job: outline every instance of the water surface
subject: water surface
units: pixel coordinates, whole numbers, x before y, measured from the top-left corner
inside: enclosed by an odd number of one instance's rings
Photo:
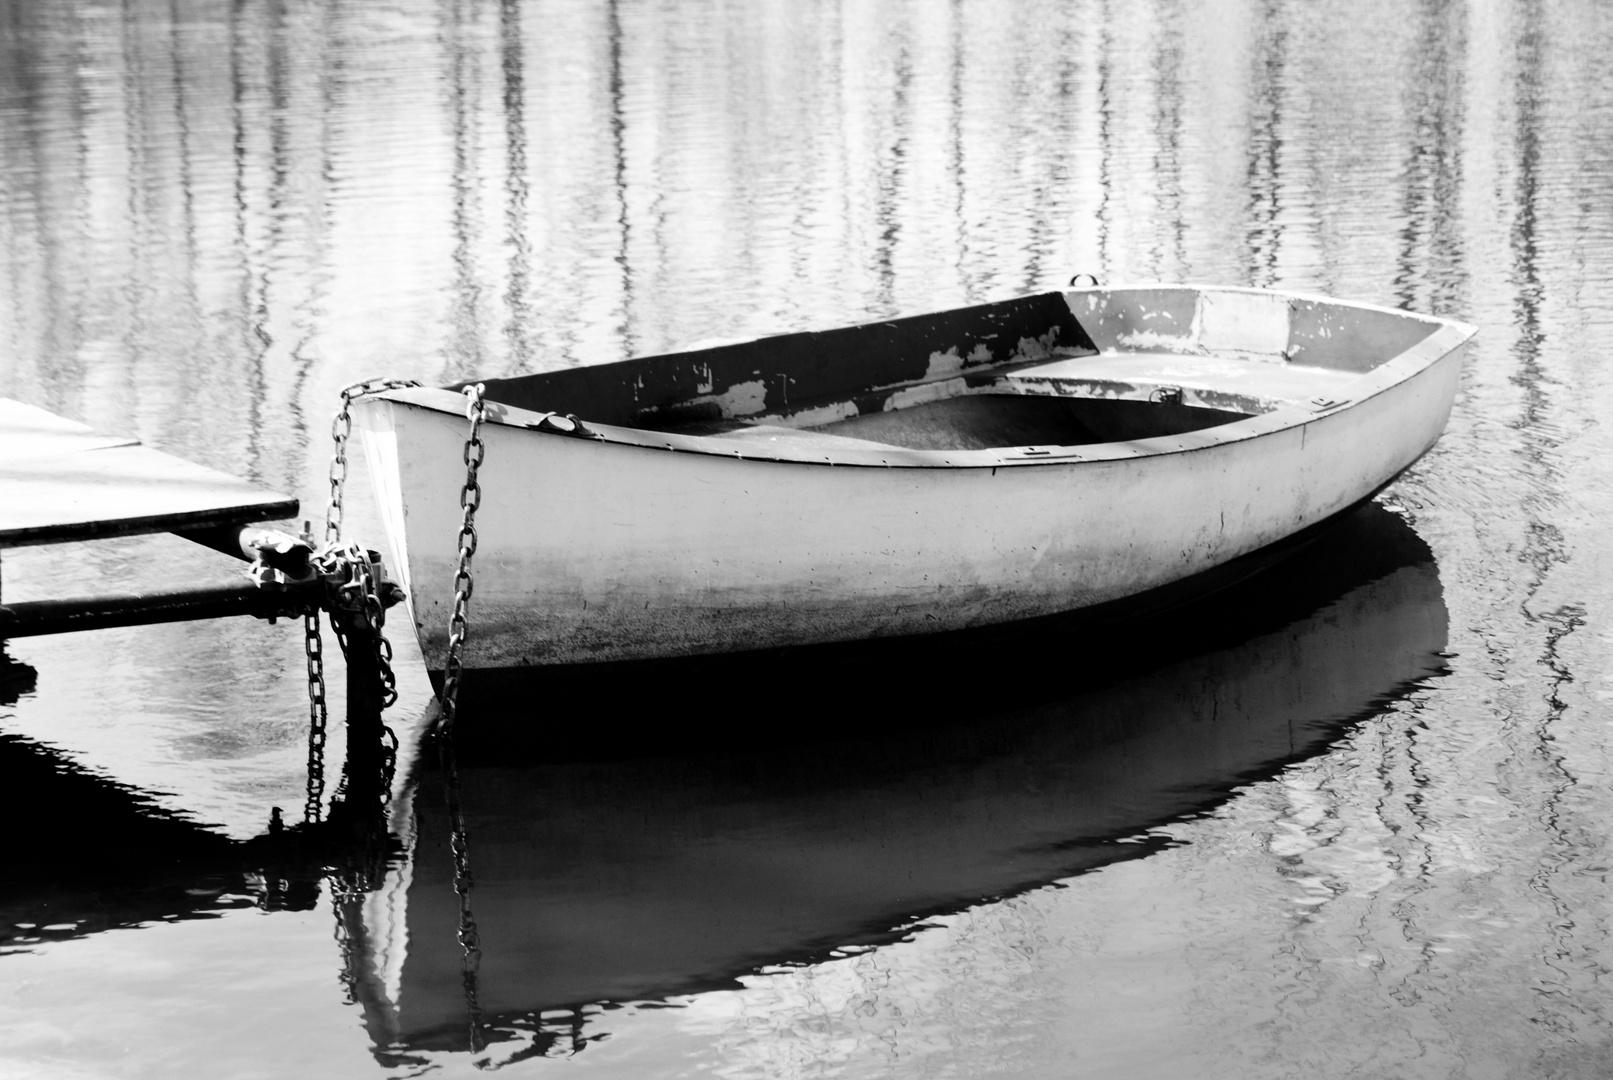
[[[1613,1068],[1607,988],[1613,473],[1606,346],[1613,329],[1613,12],[1589,0],[1495,2],[764,4],[36,2],[0,0],[0,392],[297,495],[316,521],[324,510],[330,415],[340,386],[378,373],[435,382],[595,363],[692,344],[875,319],[1058,286],[1073,275],[1282,287],[1449,315],[1480,326],[1446,438],[1337,543],[1238,593],[1235,614],[1102,645],[1108,679],[1064,679],[1039,635],[1033,676],[999,640],[973,672],[954,654],[854,739],[608,761],[466,758],[460,771],[484,957],[467,999],[440,770],[414,761],[430,695],[411,642],[399,640],[403,766],[384,842],[288,856],[263,844],[272,806],[301,819],[307,713],[300,627],[246,623],[176,625],[10,642],[0,660],[0,748],[18,854],[0,884],[0,1064],[21,1076],[246,1076],[585,1071],[611,1075],[1598,1076]],[[237,566],[174,538],[5,552],[5,599],[85,592],[85,582],[229,581]],[[992,708],[944,689],[964,672],[1009,688]],[[842,717],[845,692],[825,678],[788,693]],[[349,529],[377,535],[362,474],[349,492]],[[769,722],[767,689],[705,706]],[[611,731],[607,704],[566,729]]]

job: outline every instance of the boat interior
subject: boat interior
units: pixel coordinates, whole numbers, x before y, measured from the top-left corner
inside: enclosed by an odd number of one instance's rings
[[[485,383],[489,399],[520,408],[573,415],[586,422],[775,446],[968,450],[1025,446],[1078,446],[1172,435],[1223,425],[1288,406],[1330,408],[1349,401],[1351,383],[1436,331],[1439,321],[1391,311],[1252,290],[1181,287],[1078,289],[822,332],[794,334]]]

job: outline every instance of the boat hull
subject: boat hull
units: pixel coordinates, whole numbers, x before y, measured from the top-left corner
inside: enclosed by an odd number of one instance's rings
[[[502,668],[645,659],[958,630],[1111,604],[1196,578],[1320,523],[1376,492],[1432,446],[1446,423],[1459,376],[1460,349],[1450,347],[1337,409],[1282,409],[1204,432],[1050,452],[824,455],[817,460],[758,457],[715,440],[578,438],[532,429],[513,412],[486,426],[466,668]],[[357,410],[392,549],[429,670],[442,670],[453,594],[466,423],[418,390],[367,401]]]

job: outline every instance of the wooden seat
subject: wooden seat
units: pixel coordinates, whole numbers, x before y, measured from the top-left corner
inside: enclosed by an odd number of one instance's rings
[[[1050,361],[1019,368],[1001,377],[1002,384],[1017,393],[1083,397],[1105,397],[1136,400],[1159,400],[1163,392],[1181,390],[1185,401],[1223,408],[1242,406],[1242,412],[1266,412],[1285,405],[1303,405],[1318,400],[1341,400],[1348,396],[1348,385],[1360,377],[1359,373],[1267,360],[1161,352],[1115,352]]]

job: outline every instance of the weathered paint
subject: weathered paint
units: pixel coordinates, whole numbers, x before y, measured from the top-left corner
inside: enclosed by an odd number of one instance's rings
[[[1060,293],[1046,293],[944,312],[818,332],[792,334],[701,350],[569,369],[518,378],[485,380],[490,398],[523,408],[578,414],[601,423],[654,427],[703,419],[698,410],[689,411],[697,399],[707,398],[713,415],[720,414],[723,402],[747,409],[759,392],[769,415],[831,406],[877,387],[895,387],[927,380],[931,354],[956,350],[966,368],[1013,361],[1021,340],[1089,352],[1094,350]],[[744,383],[739,398],[725,397]]]
[[[1282,362],[1286,357],[1289,333],[1288,298],[1279,294],[1269,294],[1222,291],[1201,293],[1191,334],[1205,353]]]
[[[929,382],[945,379],[963,371],[967,362],[960,354],[957,345],[943,351],[935,351],[930,354],[929,361],[923,377],[924,381]],[[976,363],[983,362],[977,358]],[[989,360],[989,355],[984,359]]]
[[[731,385],[722,394],[709,394],[693,399],[693,403],[698,404],[709,402],[715,406],[723,418],[747,417],[761,413],[766,409],[767,385],[762,379],[756,379]]]
[[[854,401],[841,401],[815,407],[797,410],[784,417],[770,418],[771,422],[791,427],[816,427],[859,415],[860,411],[858,404]]]
[[[1247,419],[1181,434],[1080,446],[1019,446],[980,450],[913,450],[849,439],[758,439],[637,430],[588,420],[594,439],[528,431],[533,415],[512,407],[487,426],[469,667],[502,667],[668,656],[963,628],[1106,603],[1193,576],[1307,528],[1379,488],[1433,444],[1448,417],[1468,328],[1438,320],[1335,303],[1336,310],[1361,313],[1374,333],[1353,352],[1338,346],[1339,329],[1324,327],[1341,363],[1315,377],[1337,391],[1334,405],[1284,400]],[[428,666],[441,667],[453,576],[464,423],[458,394],[404,389],[362,402],[356,410],[380,483],[395,564],[402,566]],[[1293,299],[1245,301],[1246,290],[1206,321],[1199,290],[1157,288],[1072,292],[1070,306],[1092,318],[1091,342],[1114,342],[1140,322],[1185,327],[1171,362],[1188,364],[1207,334],[1243,353],[1278,340],[1278,328],[1247,325],[1259,317],[1282,320],[1281,337],[1291,342]],[[1034,366],[993,374],[1024,385],[995,392],[1030,392],[1039,370]],[[1415,331],[1385,338],[1376,328],[1383,314],[1417,323]],[[1306,373],[1261,358],[1245,364],[1305,383]],[[926,349],[906,367],[921,386],[938,350]],[[1376,362],[1365,374],[1349,374],[1346,366],[1366,355]],[[1003,366],[1026,352],[1018,339],[1012,352],[995,353]],[[874,394],[881,405],[918,386]],[[1083,361],[1064,357],[1043,366],[1079,368]],[[1398,356],[1383,349],[1405,338],[1414,342]],[[820,385],[850,377],[823,370]]]
[[[895,411],[915,405],[945,399],[969,392],[968,384],[961,378],[941,379],[894,391],[884,400],[883,407],[884,411]]]

